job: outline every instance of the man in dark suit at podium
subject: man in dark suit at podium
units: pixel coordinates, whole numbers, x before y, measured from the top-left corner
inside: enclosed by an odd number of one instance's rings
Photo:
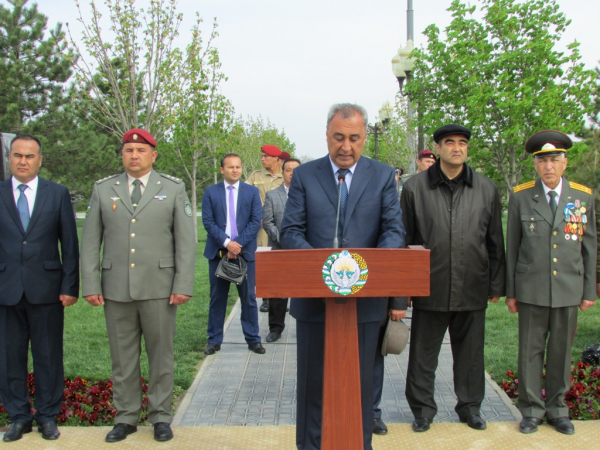
[[[366,139],[367,113],[361,106],[349,104],[337,104],[331,108],[328,117],[326,135],[329,155],[295,168],[281,231],[281,242],[284,249],[331,248],[335,234],[338,199],[338,176],[345,173],[345,180],[339,188],[343,191],[338,237],[341,248],[401,248],[404,243],[404,232],[394,177],[394,171],[391,167],[361,156]],[[290,313],[297,321],[297,419],[296,444],[299,449],[319,449],[321,444],[321,434],[323,387],[325,316],[324,302],[319,299],[293,298],[291,304]],[[364,298],[357,302],[364,449],[371,449],[373,418],[373,368],[380,322],[386,313],[384,298]]]

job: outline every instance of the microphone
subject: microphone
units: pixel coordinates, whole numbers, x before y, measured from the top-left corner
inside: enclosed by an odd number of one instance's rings
[[[332,248],[339,248],[338,235],[339,220],[341,207],[341,188],[342,184],[345,180],[345,174],[339,173],[338,176],[338,199],[336,219],[335,233],[333,241],[333,245]]]

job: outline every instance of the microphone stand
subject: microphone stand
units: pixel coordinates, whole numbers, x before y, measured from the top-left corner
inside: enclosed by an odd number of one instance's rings
[[[339,248],[338,235],[339,219],[341,207],[341,186],[345,179],[345,174],[338,174],[338,199],[336,219],[335,233],[333,241],[333,245],[332,248]]]

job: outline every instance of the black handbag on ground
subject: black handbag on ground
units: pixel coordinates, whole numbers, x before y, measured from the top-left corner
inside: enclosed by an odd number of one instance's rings
[[[247,275],[247,264],[244,258],[240,255],[238,255],[237,259],[228,259],[226,254],[224,254],[215,272],[215,276],[236,284],[237,285],[241,285],[244,281]]]

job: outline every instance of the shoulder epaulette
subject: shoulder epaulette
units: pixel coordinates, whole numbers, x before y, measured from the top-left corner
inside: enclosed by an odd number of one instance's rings
[[[120,174],[114,174],[96,181],[96,184],[100,184],[106,181],[119,175]]]
[[[513,190],[514,193],[520,192],[520,191],[532,188],[535,186],[535,180],[529,182],[527,182],[514,187]]]
[[[174,182],[179,184],[183,182],[182,179],[175,177],[172,176],[167,174],[160,173],[161,176]]]
[[[591,195],[592,194],[592,190],[589,188],[583,185],[570,181],[569,183],[571,188],[584,192]]]

